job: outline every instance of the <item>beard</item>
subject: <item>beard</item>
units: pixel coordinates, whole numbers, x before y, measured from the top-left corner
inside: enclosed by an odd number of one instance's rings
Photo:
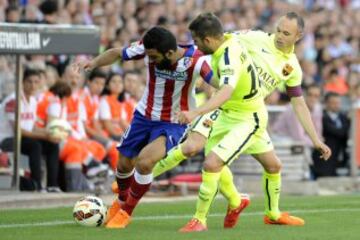
[[[164,58],[160,63],[156,64],[156,68],[158,68],[160,70],[171,69],[172,65],[171,60],[165,57]]]

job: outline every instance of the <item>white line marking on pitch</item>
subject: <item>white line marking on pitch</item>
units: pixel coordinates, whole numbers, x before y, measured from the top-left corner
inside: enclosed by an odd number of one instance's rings
[[[72,224],[75,222],[73,221],[53,221],[51,222],[26,223],[20,224],[0,224],[0,229],[12,228],[27,227],[53,226]],[[158,220],[181,219],[187,219],[192,217],[194,215],[164,215],[160,216],[146,216],[134,217],[133,220],[137,221]],[[298,210],[293,210],[290,212],[295,213],[317,213],[340,212],[345,212],[360,211],[360,208],[343,208],[341,209],[320,209]],[[263,212],[252,212],[248,213],[243,213],[242,216],[259,216],[263,215]],[[215,214],[210,214],[209,217],[223,217],[225,213],[213,213]]]

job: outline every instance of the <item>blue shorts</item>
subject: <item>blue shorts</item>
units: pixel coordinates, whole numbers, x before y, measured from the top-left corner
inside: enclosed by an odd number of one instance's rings
[[[187,128],[187,125],[182,125],[173,123],[158,121],[154,121],[150,120],[143,116],[137,111],[135,111],[133,119],[129,127],[125,132],[122,138],[120,143],[117,148],[122,155],[128,158],[133,158],[139,155],[140,151],[148,144],[155,140],[160,136],[166,136],[166,152],[178,144],[178,143],[182,138]]]

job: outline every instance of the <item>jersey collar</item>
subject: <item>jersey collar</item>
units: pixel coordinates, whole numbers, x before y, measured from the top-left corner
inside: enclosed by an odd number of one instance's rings
[[[220,46],[212,55],[216,58],[220,57],[224,51],[224,50],[229,44],[232,38],[232,35],[226,34],[224,36],[225,40]]]
[[[270,39],[271,37],[271,43],[270,45],[273,50],[279,55],[283,56],[287,58],[290,58],[291,55],[294,54],[295,48],[295,46],[293,46],[290,52],[291,53],[285,53],[280,50],[276,48],[274,41],[275,37],[275,34],[271,34]]]
[[[186,49],[185,50],[184,57],[192,57],[195,51],[195,49],[194,45],[189,45],[185,46],[180,46]]]

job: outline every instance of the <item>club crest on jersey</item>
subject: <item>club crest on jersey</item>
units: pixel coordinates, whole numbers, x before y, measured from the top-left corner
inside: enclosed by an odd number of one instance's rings
[[[203,126],[207,128],[208,128],[212,127],[213,123],[213,121],[209,119],[207,119],[203,122]]]
[[[185,57],[183,59],[183,67],[186,69],[190,68],[193,62],[193,58]]]
[[[133,41],[130,45],[130,47],[137,47],[141,45],[142,43],[142,41],[135,41],[134,43]]]
[[[286,64],[282,70],[282,74],[285,76],[291,75],[289,74],[293,71],[293,67],[291,65],[287,64]]]

